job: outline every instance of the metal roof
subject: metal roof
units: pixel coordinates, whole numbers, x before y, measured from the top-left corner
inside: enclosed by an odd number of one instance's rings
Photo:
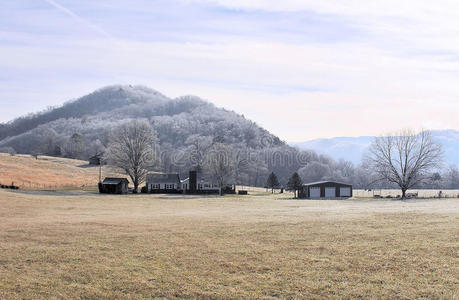
[[[342,185],[351,186],[351,184],[339,182],[333,181],[319,181],[317,182],[306,183],[302,185],[304,186],[308,186],[319,185],[329,183],[333,183]]]
[[[149,173],[151,174],[147,174],[147,176],[146,181],[149,183],[180,183],[180,181],[179,174],[175,173],[162,174],[160,173]]]
[[[103,184],[108,185],[117,185],[123,182],[128,183],[130,182],[125,178],[105,178],[103,182]]]

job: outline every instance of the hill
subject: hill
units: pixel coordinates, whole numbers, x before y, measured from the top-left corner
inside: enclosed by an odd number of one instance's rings
[[[72,159],[41,156],[37,159],[29,155],[17,155],[13,156],[6,154],[0,153],[0,183],[9,185],[13,182],[22,189],[49,189],[67,187],[83,187],[96,186],[99,178],[99,168],[94,166],[89,166],[86,161]],[[104,166],[102,175],[107,177],[120,175],[110,171]]]
[[[217,139],[229,145],[239,153],[245,156],[244,170],[238,173],[238,183],[259,186],[263,184],[269,171],[275,171],[284,183],[292,173],[301,167],[301,163],[288,158],[298,156],[292,154],[298,151],[242,115],[216,106],[195,96],[185,96],[171,99],[152,89],[141,86],[132,86],[115,85],[102,88],[78,99],[66,102],[61,107],[51,108],[45,111],[22,117],[0,125],[0,149],[11,148],[21,154],[40,153],[45,155],[79,159],[85,159],[97,153],[103,152],[109,141],[111,131],[119,125],[134,119],[146,119],[158,134],[161,151],[161,164],[157,170],[178,172],[184,174],[195,164],[190,154],[197,143],[203,145],[210,144]],[[287,157],[278,160],[270,159],[273,155]],[[287,160],[291,165],[282,164]]]
[[[20,153],[27,153],[43,149],[36,149],[40,143],[38,138],[47,137],[52,134],[56,141],[61,140],[60,144],[76,133],[81,134],[85,143],[99,139],[104,145],[110,129],[119,124],[132,119],[142,118],[150,121],[159,135],[161,143],[169,143],[176,147],[183,146],[187,138],[194,134],[211,137],[222,136],[228,144],[243,143],[252,148],[264,147],[263,142],[269,139],[271,145],[286,145],[282,141],[242,115],[216,106],[195,96],[187,96],[171,99],[151,89],[141,86],[126,86],[116,85],[103,88],[76,100],[70,101],[59,107],[22,117],[7,123],[0,125],[0,146],[10,146]]]
[[[363,136],[359,137],[339,137],[327,139],[318,139],[302,142],[291,143],[289,144],[303,150],[312,150],[322,154],[328,155],[336,159],[344,159],[352,162],[357,165],[361,162],[362,158],[375,137],[369,136]],[[444,151],[445,163],[459,165],[459,131],[451,130],[438,130],[436,131],[432,131],[433,138],[442,145]]]

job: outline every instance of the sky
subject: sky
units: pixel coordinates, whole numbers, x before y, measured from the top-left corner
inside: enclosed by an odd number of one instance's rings
[[[170,97],[196,95],[217,105],[243,114],[286,141],[298,141],[339,136],[378,135],[404,128],[421,129],[459,129],[459,2],[446,0],[372,0],[322,0],[131,0],[127,1],[99,0],[0,0],[0,123],[78,98],[106,85],[119,84],[146,85]]]

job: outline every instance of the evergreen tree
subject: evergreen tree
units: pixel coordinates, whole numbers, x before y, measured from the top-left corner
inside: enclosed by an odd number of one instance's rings
[[[272,189],[272,193],[274,193],[274,188],[276,188],[280,185],[277,177],[275,173],[273,171],[269,176],[267,180],[266,185],[267,187]]]
[[[303,184],[301,179],[297,172],[295,172],[290,178],[287,184],[288,189],[293,191],[295,196],[296,199],[297,197],[297,191],[301,189]]]

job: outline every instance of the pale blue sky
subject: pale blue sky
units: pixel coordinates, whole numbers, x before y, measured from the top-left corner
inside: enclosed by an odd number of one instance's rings
[[[286,140],[296,141],[319,137],[368,135],[379,134],[402,127],[448,128],[459,129],[458,108],[459,6],[453,1],[370,1],[338,1],[286,0],[281,2],[269,0],[237,1],[216,0],[124,1],[17,0],[0,2],[0,122],[5,122],[24,114],[37,111],[89,93],[103,86],[113,84],[139,84],[146,85],[172,97],[193,93],[220,106],[240,112]]]

